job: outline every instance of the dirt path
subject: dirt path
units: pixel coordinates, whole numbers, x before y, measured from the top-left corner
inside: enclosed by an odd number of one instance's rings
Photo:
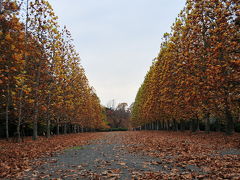
[[[50,157],[43,159],[35,160],[46,163],[39,166],[34,167],[29,171],[24,174],[23,178],[28,179],[32,178],[39,179],[81,179],[85,180],[94,179],[119,179],[123,180],[128,179],[201,179],[207,178],[214,179],[217,177],[238,179],[240,177],[239,170],[239,161],[240,149],[233,149],[238,141],[238,136],[234,137],[224,137],[225,141],[220,147],[217,145],[224,140],[214,134],[209,137],[205,134],[191,135],[179,133],[159,132],[110,132],[102,135],[101,139],[89,141],[88,145],[72,147]],[[233,138],[230,144],[227,138]],[[214,141],[210,138],[215,138]]]
[[[113,132],[109,133],[100,140],[93,141],[88,145],[67,149],[63,152],[52,157],[46,158],[45,160],[47,163],[39,167],[34,167],[32,171],[26,172],[24,178],[51,178],[72,179],[76,178],[83,179],[130,179],[136,177],[140,172],[147,171],[157,171],[162,170],[162,167],[154,165],[150,162],[157,161],[157,159],[149,156],[145,156],[138,154],[131,154],[127,151],[125,145],[122,143],[123,133]]]

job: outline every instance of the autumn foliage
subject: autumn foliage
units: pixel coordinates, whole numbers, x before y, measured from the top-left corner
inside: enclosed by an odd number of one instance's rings
[[[83,128],[92,129],[100,128],[105,125],[103,122],[102,107],[93,87],[89,85],[88,81],[83,68],[80,63],[79,55],[76,51],[70,33],[65,26],[62,30],[58,23],[57,17],[48,1],[42,0],[14,1],[16,0],[2,0],[0,6],[0,105],[0,114],[1,136],[3,136],[3,130],[5,130],[6,137],[16,135],[19,141],[23,131],[29,135],[33,131],[33,139],[37,139],[38,134],[45,134],[49,137],[52,130],[57,134],[61,132],[74,132],[83,130]],[[15,128],[16,133],[12,132]]]
[[[163,42],[158,56],[154,61],[141,86],[136,97],[132,113],[132,123],[134,127],[140,127],[149,126],[157,128],[173,129],[177,130],[181,126],[182,130],[187,123],[193,131],[199,130],[199,124],[205,124],[205,131],[210,131],[210,124],[216,124],[216,130],[224,129],[229,135],[233,132],[235,124],[239,121],[240,106],[240,85],[239,81],[240,77],[240,60],[239,51],[240,47],[239,40],[239,22],[240,10],[239,1],[235,0],[214,0],[210,1],[198,0],[187,0],[185,8],[180,13],[172,27],[171,33],[164,34]]]

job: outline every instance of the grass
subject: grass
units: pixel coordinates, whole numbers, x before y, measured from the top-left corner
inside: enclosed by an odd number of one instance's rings
[[[73,146],[75,147],[70,147],[65,150],[80,150],[85,149],[81,146]]]

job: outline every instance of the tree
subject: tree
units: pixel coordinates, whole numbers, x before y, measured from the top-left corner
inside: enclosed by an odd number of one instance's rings
[[[15,1],[8,0],[4,1],[0,1],[1,5],[0,22],[0,54],[0,88],[0,117],[5,116],[5,122],[0,124],[5,124],[6,133],[6,137],[9,137],[8,128],[9,119],[11,119],[11,125],[17,128],[18,141],[20,142],[20,131],[33,131],[33,139],[36,140],[39,134],[46,134],[49,138],[52,131],[56,128],[56,133],[60,134],[60,125],[65,133],[77,130],[79,126],[93,129],[105,126],[102,108],[100,102],[94,90],[89,84],[83,68],[80,63],[80,58],[78,53],[76,52],[70,32],[64,27],[61,31],[57,21],[57,17],[48,1],[42,0],[32,0],[26,3],[26,8],[23,3],[19,3]],[[11,136],[14,134],[11,129]],[[26,11],[26,15],[22,14]]]
[[[3,87],[1,93],[5,100],[3,100],[4,104],[0,104],[5,106],[6,134],[6,138],[9,139],[9,118],[10,108],[14,109],[16,103],[15,99],[17,94],[16,87],[17,80],[23,68],[22,69],[23,62],[22,58],[24,49],[23,47],[24,37],[23,27],[16,15],[19,11],[19,5],[14,1],[4,1],[6,2],[1,1],[0,25],[0,29],[1,49],[0,47],[1,57],[0,61],[1,63],[1,68],[0,83]]]
[[[138,92],[133,106],[132,115],[132,123],[136,126],[142,126],[150,123],[152,127],[160,122],[163,128],[168,129],[173,125],[176,130],[180,121],[182,130],[187,122],[190,125],[192,131],[199,130],[199,120],[205,121],[205,128],[206,132],[210,132],[210,118],[218,119],[223,118],[222,122],[226,124],[226,131],[229,135],[233,132],[234,119],[237,119],[239,112],[239,96],[239,85],[238,80],[240,77],[237,69],[239,68],[239,55],[238,51],[239,47],[236,41],[239,35],[237,21],[238,18],[237,7],[240,4],[236,1],[220,0],[213,1],[195,0],[188,0],[185,7],[180,13],[172,27],[171,33],[164,34],[163,42],[159,53]]]

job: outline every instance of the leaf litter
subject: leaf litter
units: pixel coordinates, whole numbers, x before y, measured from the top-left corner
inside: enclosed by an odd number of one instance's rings
[[[47,139],[43,138],[35,141],[28,140],[24,143],[19,144],[0,141],[1,152],[0,167],[0,172],[1,178],[35,178],[39,179],[43,178],[50,179],[131,179],[240,179],[240,135],[226,136],[221,133],[214,133],[208,134],[202,133],[178,132],[156,131],[137,131],[132,132],[89,133],[74,135],[68,135]]]

